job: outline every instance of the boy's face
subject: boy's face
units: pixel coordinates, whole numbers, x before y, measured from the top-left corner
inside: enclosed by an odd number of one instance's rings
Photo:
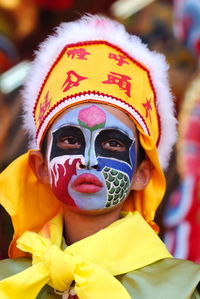
[[[136,165],[136,130],[134,124],[126,114],[116,108],[99,104],[84,104],[69,109],[65,112],[54,122],[49,131],[47,159],[51,186],[54,193],[58,199],[68,206],[75,208],[81,211],[96,211],[110,209],[119,206],[127,197],[131,189],[132,180]]]

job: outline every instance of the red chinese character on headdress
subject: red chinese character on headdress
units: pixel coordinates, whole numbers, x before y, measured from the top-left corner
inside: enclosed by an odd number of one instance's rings
[[[131,83],[128,81],[132,78],[126,75],[120,74],[114,72],[110,72],[107,76],[108,76],[108,80],[104,81],[102,81],[102,83],[107,84],[114,84],[118,85],[120,89],[125,91],[125,92],[130,98]]]
[[[41,122],[44,116],[48,109],[49,109],[51,100],[49,100],[49,91],[48,91],[45,96],[44,99],[45,100],[41,103],[40,104],[40,110],[39,114],[38,121]]]
[[[63,92],[65,92],[72,88],[72,87],[76,87],[79,86],[79,82],[83,80],[88,79],[89,78],[78,75],[75,71],[72,70],[67,72],[67,77],[63,85],[62,84],[62,89],[64,86]]]
[[[149,101],[147,98],[146,103],[144,103],[142,104],[146,111],[146,113],[145,117],[150,119],[151,122],[151,116],[150,112],[152,109],[151,102],[151,98]]]
[[[118,66],[122,66],[124,64],[129,64],[125,59],[127,58],[123,56],[124,55],[118,54],[118,55],[113,53],[109,53],[109,56],[107,56],[111,59],[113,59],[117,61],[118,62],[117,64]]]
[[[83,48],[76,48],[74,49],[68,50],[67,53],[68,57],[71,57],[72,59],[76,58],[80,60],[87,60],[86,55],[92,55]]]

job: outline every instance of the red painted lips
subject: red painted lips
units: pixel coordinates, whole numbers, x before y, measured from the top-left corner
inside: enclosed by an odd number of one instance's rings
[[[78,176],[75,180],[72,185],[72,188],[76,191],[82,193],[94,193],[99,192],[103,185],[99,179],[94,175],[89,173],[85,173]]]

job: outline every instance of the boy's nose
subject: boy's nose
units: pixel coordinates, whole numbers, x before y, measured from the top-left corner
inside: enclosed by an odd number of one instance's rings
[[[98,163],[95,151],[94,144],[92,144],[87,148],[86,146],[85,155],[85,167],[89,169],[92,168],[93,168],[97,169],[98,165]]]

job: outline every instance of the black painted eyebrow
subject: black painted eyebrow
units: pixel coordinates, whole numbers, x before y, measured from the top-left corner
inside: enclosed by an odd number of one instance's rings
[[[125,145],[130,146],[134,140],[133,140],[125,133],[120,130],[116,129],[103,129],[105,130],[101,130],[97,136],[98,139],[102,138],[102,143],[105,140],[112,139],[116,139],[124,143]]]
[[[79,137],[83,137],[83,134],[80,128],[73,126],[64,126],[62,127],[57,130],[53,132],[53,136],[57,137],[55,138],[64,137],[66,135],[70,136]]]
[[[95,149],[97,157],[113,158],[128,163],[131,167],[131,164],[129,152],[131,146],[134,142],[134,140],[129,138],[126,134],[119,130],[115,129],[105,129],[101,131],[100,131],[96,138],[95,145]],[[125,151],[118,151],[116,150],[112,151],[109,149],[103,148],[102,143],[103,143],[110,140],[111,139],[115,139],[123,143],[125,147]]]
[[[85,138],[80,128],[73,126],[64,126],[53,132],[53,140],[51,152],[50,156],[50,160],[52,160],[54,157],[64,155],[75,155],[84,154],[85,146]],[[66,136],[70,136],[75,137],[78,139],[79,139],[81,147],[78,149],[63,149],[61,148],[57,145],[59,137],[60,138],[64,137]]]

